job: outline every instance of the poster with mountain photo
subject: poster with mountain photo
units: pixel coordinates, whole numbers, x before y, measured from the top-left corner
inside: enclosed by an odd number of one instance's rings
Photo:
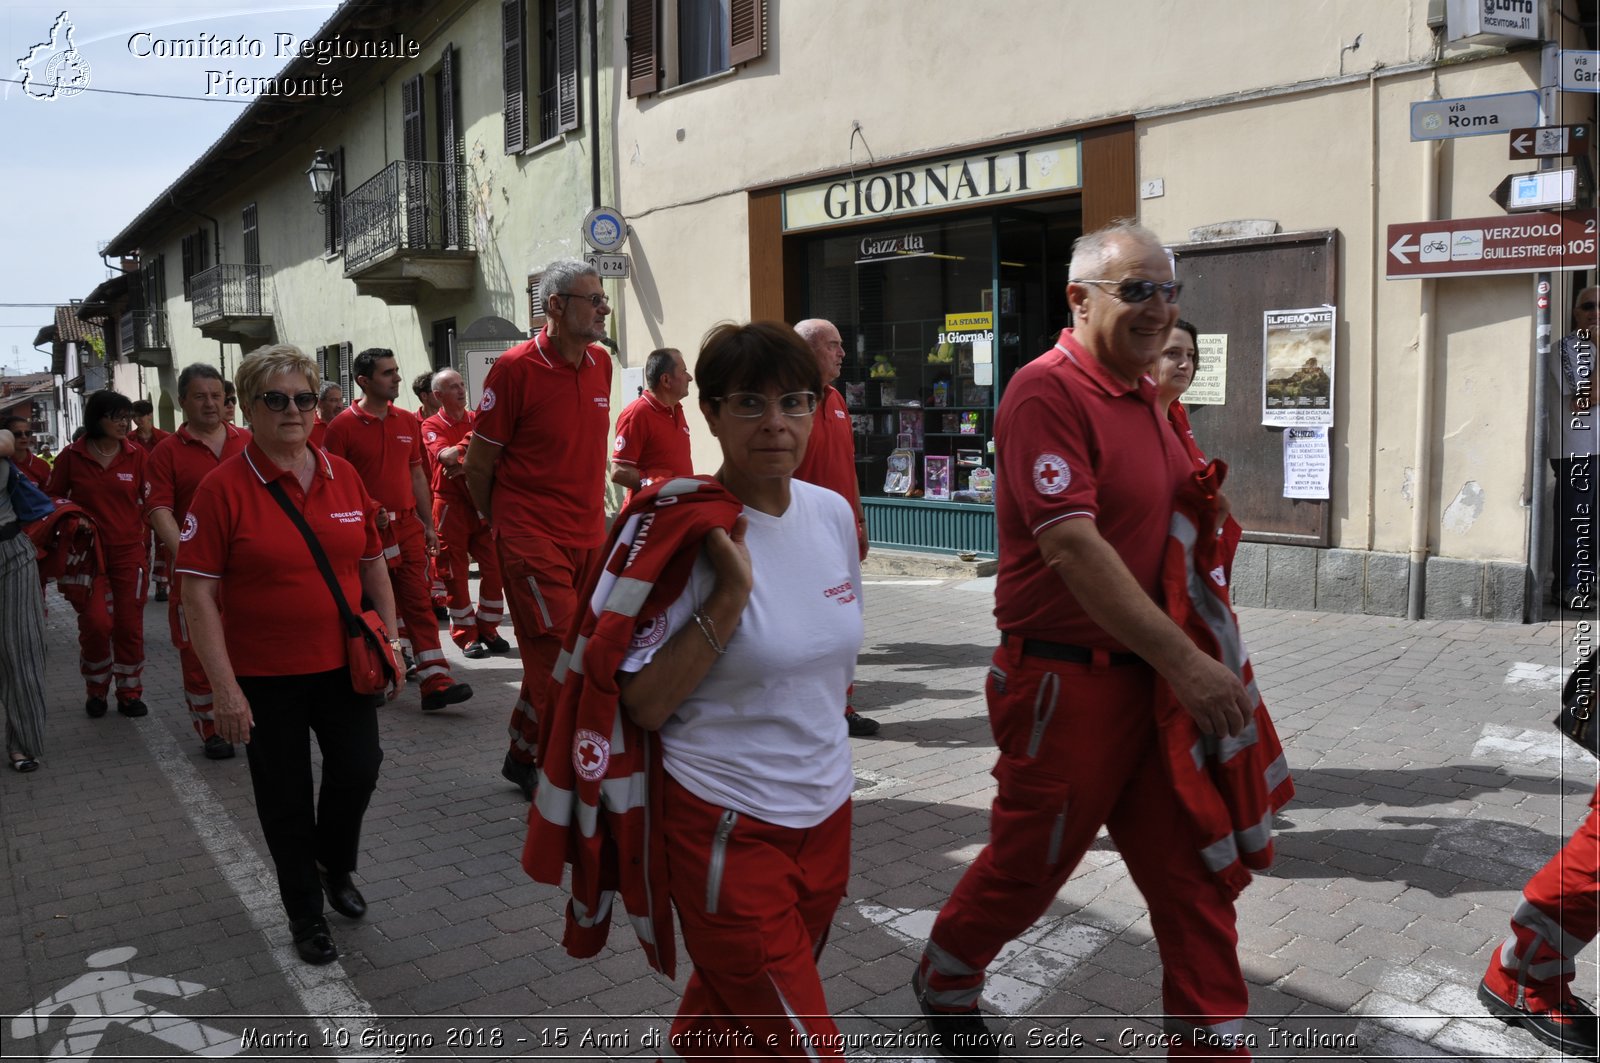
[[[1333,425],[1333,386],[1336,308],[1325,305],[1320,307],[1265,311],[1263,317],[1263,425],[1286,427],[1328,427]]]

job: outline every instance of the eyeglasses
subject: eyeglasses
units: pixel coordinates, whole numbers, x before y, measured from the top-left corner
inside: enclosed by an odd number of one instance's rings
[[[1149,300],[1159,291],[1164,295],[1167,303],[1176,303],[1183,284],[1177,281],[1159,282],[1148,280],[1116,280],[1077,278],[1068,283],[1116,286],[1112,294],[1121,302],[1132,304],[1142,303]]]
[[[1593,311],[1597,309],[1598,304],[1594,301],[1587,301],[1577,304],[1576,308],[1585,311]]]
[[[1162,351],[1162,357],[1179,364],[1185,361],[1197,364],[1198,360],[1197,352],[1184,348],[1169,348]]]
[[[130,413],[122,413],[124,414],[107,415],[104,419],[114,423],[131,423],[134,416]]]
[[[608,296],[603,293],[584,294],[567,292],[565,293],[555,293],[567,299],[575,298],[586,299],[595,310],[604,307],[610,308]]]
[[[34,435],[30,432],[15,432],[13,435],[15,439],[21,440],[32,439]]]
[[[284,393],[275,391],[268,391],[261,394],[258,398],[271,412],[282,412],[287,408],[291,400],[290,396]],[[291,398],[297,410],[301,412],[308,412],[316,407],[318,400],[316,393],[309,391],[303,391],[296,394]]]
[[[724,404],[727,411],[731,416],[747,419],[756,419],[764,416],[773,400],[762,394],[745,392],[733,392],[720,399],[714,400]],[[808,390],[782,394],[775,400],[779,410],[785,416],[798,418],[812,415],[816,409],[817,401],[816,395]]]
[[[237,405],[237,396],[229,396],[224,399],[224,404],[230,406]]]

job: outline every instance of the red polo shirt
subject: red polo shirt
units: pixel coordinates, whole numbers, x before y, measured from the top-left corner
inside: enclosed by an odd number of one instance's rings
[[[423,445],[432,465],[431,485],[435,495],[455,504],[473,507],[464,477],[446,477],[443,464],[438,461],[439,451],[450,447],[464,446],[473,433],[475,414],[469,408],[461,421],[453,421],[443,409],[421,422]]]
[[[222,462],[243,451],[250,440],[250,435],[228,423],[222,424],[225,434],[220,456],[214,453],[204,441],[192,435],[185,422],[175,433],[171,434],[151,453],[146,470],[147,491],[144,503],[144,512],[146,519],[157,509],[168,509],[179,519],[188,512],[191,500],[202,479]]]
[[[26,455],[16,454],[12,459],[19,469],[42,490],[48,484],[51,474],[51,466],[36,454],[30,453]]]
[[[591,344],[576,367],[562,358],[545,331],[507,351],[496,360],[486,379],[474,428],[475,435],[503,447],[496,466],[491,505],[494,526],[503,534],[543,537],[563,546],[582,549],[600,545],[604,539],[604,494],[612,366],[606,350]]]
[[[314,418],[310,432],[309,439],[312,445],[324,449],[328,424],[320,419],[320,414]]]
[[[848,415],[843,397],[835,387],[825,386],[813,424],[806,452],[794,473],[794,478],[824,487],[842,495],[851,504],[859,523],[861,516],[852,424]]]
[[[345,458],[355,467],[370,494],[384,507],[396,515],[415,514],[417,505],[410,469],[424,461],[420,425],[414,414],[391,403],[384,418],[370,416],[358,403],[353,403],[329,422],[323,446],[329,453]]]
[[[374,522],[377,507],[349,462],[319,451],[310,491],[303,491],[294,473],[279,470],[253,441],[243,451],[223,462],[202,481],[182,522],[176,572],[219,580],[225,643],[236,674],[249,676],[314,674],[341,668],[346,665],[344,628],[339,611],[303,537],[264,486],[276,478],[317,537],[351,608],[359,611],[361,598],[360,561],[381,558],[383,549]]]
[[[89,450],[90,439],[86,436],[70,445],[58,455],[46,489],[52,496],[69,498],[84,508],[95,522],[100,542],[113,547],[143,544],[145,533],[142,511],[142,499],[145,486],[146,452],[129,439],[124,439],[110,466],[102,468]]]
[[[1019,370],[1008,385],[996,419],[998,484],[996,508],[1000,552],[995,613],[1001,631],[1051,641],[1117,650],[1124,648],[1088,618],[1061,578],[1044,565],[1035,540],[1045,529],[1064,519],[1091,519],[1146,592],[1160,602],[1159,579],[1175,491],[1193,467],[1162,413],[1156,410],[1156,387],[1146,375],[1132,388],[1119,382],[1065,330],[1054,348]]]
[[[635,467],[643,478],[653,480],[693,475],[689,430],[681,403],[665,406],[646,390],[640,397],[626,407],[617,420],[612,459],[615,463]]]
[[[145,450],[147,454],[152,453],[162,440],[168,438],[173,434],[152,426],[152,433],[150,438],[147,442],[135,432],[130,432],[128,439]]]

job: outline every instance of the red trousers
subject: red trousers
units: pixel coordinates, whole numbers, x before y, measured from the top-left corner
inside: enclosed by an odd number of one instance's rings
[[[553,671],[564,638],[578,611],[578,587],[584,585],[601,552],[598,548],[571,548],[540,537],[497,535],[496,540],[505,596],[511,616],[523,669],[523,679],[509,725],[511,758],[522,763],[535,763],[539,741],[539,721],[548,717]]]
[[[777,1058],[844,1059],[838,1031],[829,1014],[816,964],[848,880],[852,805],[847,801],[821,824],[806,830],[782,827],[706,803],[668,776],[665,794],[665,824],[669,890],[694,967],[671,1030],[672,1048],[686,1061]]]
[[[182,574],[173,572],[168,607],[169,628],[172,642],[179,654],[183,689],[192,724],[197,735],[204,741],[216,733],[212,709],[213,700],[212,689],[190,641],[186,618],[181,601]]]
[[[442,650],[437,620],[433,613],[430,593],[429,560],[424,529],[414,513],[407,512],[392,518],[392,525],[400,550],[400,564],[389,569],[394,592],[399,636],[409,642],[417,670],[417,675],[424,693],[450,686],[453,681],[449,665]]]
[[[503,620],[505,607],[497,554],[489,527],[469,505],[435,496],[434,519],[439,534],[440,550],[436,563],[436,570],[443,582],[450,619],[450,638],[463,649],[477,639],[487,640],[498,637],[498,625]],[[467,582],[471,560],[477,560],[480,573],[479,601],[475,611]]]
[[[1571,996],[1570,985],[1575,976],[1574,958],[1596,937],[1600,927],[1600,788],[1590,801],[1590,812],[1565,846],[1523,886],[1522,899],[1511,918],[1511,934],[1499,948],[1485,976],[1490,988],[1506,1000],[1536,1012],[1549,1010]]]
[[[143,613],[147,588],[147,552],[143,540],[135,543],[103,547],[105,567],[93,583],[88,603],[78,616],[81,670],[89,697],[106,698],[114,676],[118,702],[142,699],[142,671],[144,662]]]
[[[1153,672],[1143,665],[1078,664],[1021,656],[1019,638],[995,652],[986,687],[990,724],[999,752],[989,841],[958,884],[935,923],[921,963],[929,1004],[954,1011],[976,1005],[987,968],[1004,945],[1022,934],[1045,913],[1102,826],[1106,825],[1136,884],[1146,899],[1163,964],[1163,997],[1167,1032],[1182,1035],[1186,1044],[1170,1049],[1169,1056],[1192,1058],[1250,1058],[1247,1049],[1231,1040],[1240,1036],[1249,998],[1238,959],[1234,906],[1228,889],[1205,867],[1162,764],[1152,713]]]

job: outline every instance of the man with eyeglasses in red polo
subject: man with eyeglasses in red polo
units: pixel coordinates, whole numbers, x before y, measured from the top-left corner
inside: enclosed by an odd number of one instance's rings
[[[542,272],[539,296],[547,323],[533,338],[508,350],[496,360],[485,380],[466,460],[466,481],[471,498],[495,535],[505,596],[524,669],[519,698],[510,720],[510,745],[501,772],[530,800],[534,789],[540,720],[546,717],[553,671],[566,631],[578,610],[577,593],[605,540],[604,497],[609,434],[612,367],[608,352],[601,345],[610,309],[597,269],[580,260],[564,259],[552,263]]]
[[[431,491],[424,469],[422,430],[415,415],[397,405],[402,379],[392,350],[370,347],[355,356],[351,374],[362,395],[329,423],[323,449],[348,460],[361,476],[370,495],[384,508],[378,519],[391,530],[399,549],[399,564],[390,566],[401,638],[409,640],[421,689],[421,710],[429,713],[472,698],[471,686],[454,680],[443,649],[429,593],[428,562],[438,550]]]
[[[33,438],[30,420],[23,417],[11,417],[3,424],[13,435],[15,442],[15,452],[12,459],[19,469],[31,479],[41,489],[49,480],[51,469],[50,465],[32,451]]]
[[[986,682],[990,721],[999,752],[989,840],[940,912],[914,975],[913,988],[939,1052],[952,1060],[995,1060],[999,1039],[985,1027],[977,1006],[988,964],[1044,913],[1104,824],[1147,901],[1164,968],[1165,1042],[1174,1058],[1249,1058],[1240,1035],[1249,997],[1237,955],[1233,890],[1207,868],[1163,759],[1154,716],[1159,675],[1205,735],[1239,735],[1255,708],[1237,674],[1202,651],[1163,610],[1160,578],[1176,492],[1194,468],[1156,405],[1156,385],[1148,376],[1178,315],[1177,289],[1168,255],[1153,234],[1124,221],[1078,239],[1066,290],[1076,327],[1062,330],[1056,346],[1015,373],[997,415],[999,565],[994,609],[1001,636]]]

